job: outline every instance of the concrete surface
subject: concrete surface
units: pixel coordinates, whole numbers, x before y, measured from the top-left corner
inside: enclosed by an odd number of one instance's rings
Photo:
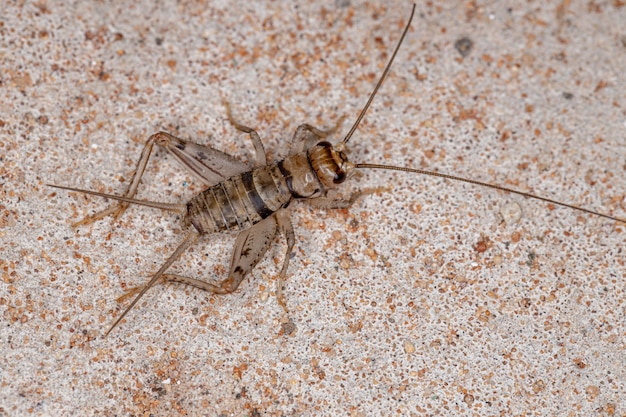
[[[432,415],[519,416],[626,416],[625,225],[496,191],[432,178],[398,173],[368,172],[341,190],[388,186],[392,191],[368,196],[349,210],[318,210],[299,202],[291,207],[297,241],[285,288],[290,314],[285,314],[274,300],[274,282],[286,246],[281,239],[233,296],[215,296],[179,286],[156,286],[106,339],[101,337],[126,305],[115,300],[129,288],[144,283],[181,241],[184,232],[174,215],[143,207],[132,207],[117,224],[107,220],[73,230],[71,223],[109,203],[102,199],[47,188],[47,182],[122,194],[147,136],[161,129],[246,158],[253,152],[249,139],[229,126],[221,97],[231,103],[238,120],[257,128],[272,157],[284,156],[293,131],[303,121],[325,128],[347,115],[340,132],[346,132],[377,79],[408,17],[411,3],[342,1],[295,5],[286,1],[163,2],[5,2],[0,13],[0,247],[2,280],[0,284],[0,414],[4,415],[413,416]],[[351,143],[351,159],[437,170],[526,190],[626,218],[626,24],[624,1],[584,2],[576,1],[419,2],[412,29],[379,96]],[[150,165],[139,197],[162,201],[185,201],[202,187],[161,151]],[[184,255],[172,270],[206,280],[224,279],[234,235],[210,237]]]

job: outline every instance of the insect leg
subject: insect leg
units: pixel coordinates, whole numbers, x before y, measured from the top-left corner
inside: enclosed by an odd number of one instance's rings
[[[149,282],[145,285],[129,291],[134,294],[138,292],[138,294],[133,301],[124,311],[113,324],[106,333],[105,337],[112,331],[152,286],[162,281],[164,277],[164,273],[181,255],[188,248],[197,241],[199,234],[193,229],[185,238],[175,251],[152,277]],[[120,298],[127,298],[123,296]]]
[[[211,186],[225,179],[246,171],[250,168],[227,154],[209,147],[189,142],[165,132],[159,132],[150,136],[143,149],[130,183],[123,197],[132,199],[136,193],[155,144],[161,146],[177,160],[182,166],[195,175],[206,185]],[[114,215],[114,221],[128,208],[129,202],[120,202],[85,218],[73,224],[74,227],[92,223],[110,215]]]
[[[132,198],[135,196],[138,186],[147,164],[155,143],[158,139],[158,134],[150,136],[143,149],[140,158],[137,163],[132,179],[124,195],[127,198]],[[114,204],[105,209],[88,216],[77,222],[73,223],[73,227],[89,224],[113,214],[114,221],[118,219],[124,212],[129,205],[129,202],[120,202],[115,204]]]
[[[319,197],[309,200],[310,205],[317,208],[328,209],[345,209],[350,207],[360,198],[365,195],[377,193],[390,191],[390,189],[386,187],[375,187],[353,192],[348,198],[341,198]]]
[[[309,148],[314,145],[322,139],[323,139],[337,131],[345,119],[345,116],[341,116],[332,128],[328,130],[321,130],[309,124],[303,124],[298,126],[292,138],[292,152],[297,153]]]
[[[171,282],[184,284],[217,294],[225,294],[234,292],[236,290],[247,273],[251,271],[262,258],[269,248],[276,234],[277,226],[277,221],[273,215],[245,230],[241,231],[236,240],[229,273],[228,278],[218,283],[212,283],[176,274],[162,274],[158,282],[151,281],[149,285],[160,283]],[[139,292],[145,292],[145,287],[137,287],[130,290],[117,299],[121,302]]]
[[[280,228],[287,241],[287,249],[285,253],[285,257],[283,263],[279,276],[276,282],[276,295],[278,303],[286,312],[288,312],[282,291],[284,280],[288,267],[295,241],[295,235],[292,223],[290,218],[285,210],[279,210],[276,214],[277,221]]]
[[[267,160],[266,153],[264,147],[262,143],[259,135],[254,129],[247,126],[241,124],[234,120],[231,109],[230,105],[225,99],[223,103],[226,108],[227,114],[229,121],[236,129],[248,134],[252,140],[255,151],[256,167],[260,167],[271,163],[272,161]]]
[[[210,187],[230,177],[240,174],[249,170],[249,166],[237,160],[230,155],[207,146],[198,144],[184,140],[170,134],[161,131],[158,135],[157,144],[162,147],[175,158],[180,165],[195,175],[206,185]]]

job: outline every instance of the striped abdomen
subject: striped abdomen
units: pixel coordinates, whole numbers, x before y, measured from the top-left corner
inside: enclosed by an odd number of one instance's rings
[[[319,144],[300,154],[292,155],[277,163],[240,174],[225,180],[209,188],[193,198],[187,204],[186,222],[193,225],[200,234],[205,234],[228,230],[244,230],[270,216],[280,209],[288,206],[292,198],[316,198],[324,194],[325,190],[343,182],[350,173],[352,166],[342,152],[334,150],[328,142],[320,142]]]
[[[264,219],[289,203],[291,195],[277,165],[271,165],[243,173],[223,181],[209,188],[191,199],[187,204],[187,222],[191,223],[201,234],[211,233],[228,230],[242,230],[248,228]]]

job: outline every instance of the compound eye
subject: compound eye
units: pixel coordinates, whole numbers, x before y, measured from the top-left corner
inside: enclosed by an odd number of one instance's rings
[[[337,172],[335,174],[333,181],[334,184],[339,184],[345,181],[347,177],[345,171],[341,169]]]

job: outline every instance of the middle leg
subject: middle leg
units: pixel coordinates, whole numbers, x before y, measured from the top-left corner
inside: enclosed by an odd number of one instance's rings
[[[256,167],[260,167],[270,163],[272,161],[268,161],[264,147],[259,135],[254,129],[239,123],[234,119],[230,105],[226,100],[223,100],[223,104],[226,108],[228,120],[236,129],[248,134],[252,141],[255,151]]]

